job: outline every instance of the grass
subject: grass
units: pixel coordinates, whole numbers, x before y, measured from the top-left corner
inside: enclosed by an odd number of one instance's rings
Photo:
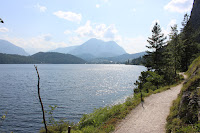
[[[199,57],[195,59],[189,67],[188,71],[186,73],[189,77],[198,69],[200,69],[200,55]]]
[[[49,125],[47,126],[48,132],[49,133],[66,133],[67,129],[68,131],[68,126],[69,126],[73,125],[68,123],[69,122],[60,121],[56,124]],[[40,133],[45,133],[46,131],[43,127],[40,131]]]
[[[169,116],[167,118],[166,132],[169,133],[173,132],[174,133],[195,133],[200,132],[200,121],[198,121],[198,107],[197,100],[194,99],[198,98],[199,100],[200,94],[200,88],[196,88],[200,86],[200,57],[197,58],[197,59],[193,61],[188,70],[186,73],[189,77],[188,80],[184,85],[182,89],[180,94],[179,94],[177,99],[173,101],[173,106],[171,107]],[[185,100],[185,96],[187,95],[188,96],[187,100]],[[189,104],[188,102],[189,100]]]

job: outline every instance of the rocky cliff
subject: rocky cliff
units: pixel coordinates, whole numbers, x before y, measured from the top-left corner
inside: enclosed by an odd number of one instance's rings
[[[193,33],[191,34],[195,42],[196,42],[200,43],[200,0],[194,0],[193,7],[191,13],[189,23],[189,27],[190,25],[193,31]]]
[[[190,20],[189,21],[191,25],[193,28],[194,29],[199,29],[200,27],[200,20],[199,22],[200,18],[200,0],[194,0],[193,7],[191,13]]]

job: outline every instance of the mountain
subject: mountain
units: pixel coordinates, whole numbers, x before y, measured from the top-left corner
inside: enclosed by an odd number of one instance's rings
[[[143,56],[147,53],[145,52],[139,52],[141,53],[131,54],[124,54],[119,56],[104,58],[98,58],[91,60],[90,59],[90,63],[124,63],[128,60],[130,60],[138,58]]]
[[[37,53],[31,56],[33,59],[39,61],[41,63],[45,63],[49,64],[47,63],[54,64],[83,64],[87,62],[85,61],[84,60],[73,55],[67,54],[57,53],[53,52],[49,52],[43,53],[45,52],[41,52]]]
[[[84,53],[86,54],[82,54],[76,55],[76,56],[83,59],[84,60],[89,61],[98,57],[93,56],[95,55]]]
[[[5,40],[0,40],[0,53],[11,54],[24,55],[28,55],[28,53],[26,53],[24,49],[13,44]]]
[[[193,31],[192,32],[193,41],[198,42],[196,43],[200,43],[200,20],[199,22],[200,18],[200,0],[194,0],[193,6],[190,17],[188,24],[189,23],[188,25],[192,28]]]
[[[141,53],[129,54],[125,54],[115,57],[107,58],[115,62],[126,62],[124,61],[135,59],[145,55],[147,53],[145,52],[139,52]]]
[[[43,53],[42,51],[31,56],[25,56],[9,54],[4,54],[0,53],[0,64],[83,64],[87,62],[82,59],[77,57],[69,54],[55,53],[51,52]]]
[[[55,52],[62,53],[66,54],[78,47],[79,46],[69,46],[71,47],[66,47],[58,48],[54,50],[48,51],[51,52]]]
[[[200,18],[200,1],[198,0],[194,0],[193,7],[191,13],[189,22],[192,26],[193,30],[194,28],[195,30],[200,28],[200,20],[199,22]]]
[[[93,38],[89,40],[81,45],[77,47],[73,50],[69,52],[70,54],[75,55],[87,55],[89,54],[95,57],[111,57],[121,55],[126,53],[126,51],[115,42],[113,41],[104,42],[104,41]]]
[[[89,61],[96,58],[104,58],[118,56],[124,54],[126,54],[126,51],[115,42],[114,41],[110,41],[106,42],[98,39],[93,38],[78,46],[65,47],[63,48],[58,48],[54,50],[48,52],[54,52],[63,53],[67,54],[66,53],[74,55],[83,59]]]

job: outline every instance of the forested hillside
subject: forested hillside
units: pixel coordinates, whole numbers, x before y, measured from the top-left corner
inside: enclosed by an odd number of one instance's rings
[[[37,53],[31,56],[34,59],[41,62],[42,63],[57,64],[83,64],[87,62],[82,59],[70,54],[65,54],[59,53],[49,52],[43,53],[45,52],[40,52],[38,53]]]
[[[0,53],[0,64],[35,64],[40,63],[39,61],[35,60],[30,56],[12,55],[14,54],[4,54]]]
[[[190,18],[187,14],[184,16],[184,20],[183,22],[184,28],[182,28],[181,33],[177,38],[173,38],[172,41],[175,42],[182,42],[176,44],[180,46],[180,50],[184,49],[181,54],[181,51],[180,51],[181,55],[183,56],[176,59],[180,62],[177,62],[177,67],[181,70],[187,70],[188,80],[185,82],[180,94],[179,95],[177,99],[173,102],[173,105],[170,110],[170,114],[167,119],[167,123],[166,127],[167,133],[175,132],[180,133],[195,133],[200,132],[200,124],[199,126],[200,119],[199,115],[200,109],[200,103],[199,105],[200,97],[200,2],[199,0],[195,0],[193,6],[193,7]],[[188,67],[189,64],[191,64],[189,68],[188,70]],[[177,54],[177,58],[178,56],[179,54]]]
[[[0,64],[83,64],[87,62],[82,59],[77,57],[69,54],[63,54],[59,53],[49,52],[45,53],[42,52],[38,53],[37,53],[31,56],[24,56],[8,54],[4,54],[0,53]]]

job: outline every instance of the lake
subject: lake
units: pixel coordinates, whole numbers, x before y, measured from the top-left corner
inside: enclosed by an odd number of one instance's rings
[[[41,96],[44,104],[44,108],[47,112],[50,110],[49,105],[53,106],[56,105],[58,106],[53,113],[54,118],[58,120],[63,118],[67,121],[74,122],[78,122],[83,114],[90,113],[96,108],[108,106],[119,103],[124,102],[127,97],[133,94],[134,84],[140,74],[140,72],[146,70],[144,66],[122,65],[104,65],[90,64],[74,65],[68,64],[66,65],[44,64],[37,65],[41,80],[40,79]],[[25,65],[11,64],[0,64],[0,117],[7,112],[6,119],[0,125],[0,132],[9,132],[13,131],[15,133],[33,133],[38,132],[42,126],[43,128],[41,107],[38,99],[37,90],[37,76],[34,65],[29,64]],[[47,113],[45,117],[49,117]]]

